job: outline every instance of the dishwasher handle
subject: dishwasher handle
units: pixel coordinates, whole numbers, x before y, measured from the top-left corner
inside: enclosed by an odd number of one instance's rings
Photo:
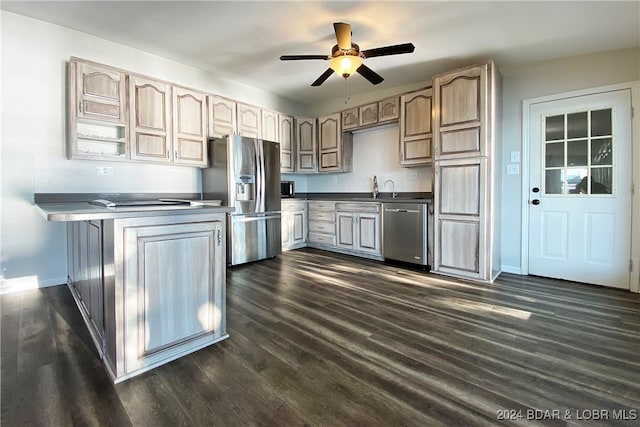
[[[389,212],[406,213],[419,213],[422,212],[418,210],[406,209],[398,209],[400,208],[393,209],[385,208],[385,212]]]

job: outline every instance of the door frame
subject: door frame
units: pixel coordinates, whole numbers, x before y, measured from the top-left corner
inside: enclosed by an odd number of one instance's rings
[[[560,100],[567,98],[590,95],[620,90],[631,90],[632,123],[631,134],[632,165],[631,169],[632,179],[631,246],[631,257],[633,265],[630,275],[629,288],[631,292],[640,293],[640,244],[633,242],[640,242],[640,173],[636,172],[640,170],[640,114],[635,114],[636,111],[640,112],[640,81],[629,82],[567,92],[535,98],[522,100],[522,118],[521,185],[521,234],[522,238],[521,255],[521,274],[529,275],[529,167],[529,151],[531,143],[529,139],[530,129],[530,110],[533,104]]]

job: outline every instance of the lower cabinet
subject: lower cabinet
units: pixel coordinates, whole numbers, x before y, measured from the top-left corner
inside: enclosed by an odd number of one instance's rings
[[[284,251],[298,248],[306,246],[307,240],[307,214],[305,201],[301,200],[282,200],[282,250]]]
[[[336,203],[337,229],[337,247],[344,249],[357,252],[363,255],[368,255],[381,256],[381,242],[380,203]]]
[[[335,202],[331,201],[308,201],[308,242],[310,246],[326,249],[336,248],[336,231]]]
[[[225,213],[215,214],[199,214],[102,220],[100,229],[92,226],[93,221],[74,222],[69,224],[70,260],[70,287],[92,334],[101,331],[96,323],[102,324],[102,336],[94,337],[106,367],[114,382],[121,381],[226,338],[225,285],[226,273],[225,246]],[[83,284],[90,283],[90,296],[86,298],[86,288]],[[86,258],[82,253],[83,248],[88,248]],[[87,245],[83,244],[86,235]]]

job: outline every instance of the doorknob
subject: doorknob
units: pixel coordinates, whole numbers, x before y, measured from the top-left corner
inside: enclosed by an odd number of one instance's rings
[[[536,199],[534,199],[530,202],[534,205],[538,205],[540,204],[540,200]]]
[[[540,191],[539,187],[533,187],[532,190],[532,192],[537,193]]]

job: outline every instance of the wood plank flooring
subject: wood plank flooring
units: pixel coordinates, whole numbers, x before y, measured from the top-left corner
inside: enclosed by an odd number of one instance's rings
[[[2,296],[1,379],[2,426],[128,426],[311,426],[638,425],[640,421],[640,296],[623,291],[554,280],[503,274],[493,285],[477,284],[311,249],[287,252],[277,258],[229,269],[227,285],[227,310],[229,339],[115,386],[111,384],[66,285]]]

